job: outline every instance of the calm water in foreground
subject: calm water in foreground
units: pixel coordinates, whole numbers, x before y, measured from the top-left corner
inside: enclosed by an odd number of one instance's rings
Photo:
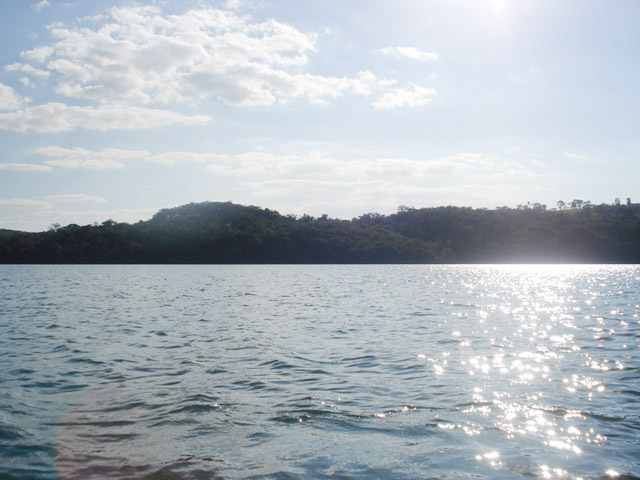
[[[640,478],[640,266],[5,266],[0,266],[0,479],[140,478],[155,479],[370,479]]]

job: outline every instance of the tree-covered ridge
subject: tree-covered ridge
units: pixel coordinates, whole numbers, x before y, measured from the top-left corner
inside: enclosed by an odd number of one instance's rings
[[[628,202],[594,206],[587,202],[558,205],[559,209],[548,210],[541,204],[523,205],[516,210],[504,207],[493,210],[452,207],[422,208],[400,207],[397,213],[389,215],[370,213],[351,220],[343,220],[321,217],[282,215],[272,210],[230,203],[206,202],[161,210],[149,220],[131,224],[108,221],[100,225],[55,227],[46,232],[0,236],[0,262],[5,263],[448,263],[547,262],[640,263],[640,205]]]
[[[24,232],[13,230],[8,229],[4,229],[0,228],[0,236],[7,236],[16,234],[20,233],[24,233]]]

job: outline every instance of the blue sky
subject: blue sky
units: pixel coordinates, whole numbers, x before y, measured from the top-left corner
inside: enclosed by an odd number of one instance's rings
[[[110,219],[129,222],[147,219],[161,208],[208,200],[255,205],[288,213],[350,218],[369,212],[392,213],[401,205],[420,207],[451,205],[491,208],[537,202],[553,207],[559,199],[612,203],[615,197],[637,201],[640,172],[640,2],[633,0],[600,1],[586,0],[348,0],[110,1],[0,0],[0,227],[34,231],[47,229],[52,223],[81,225]]]

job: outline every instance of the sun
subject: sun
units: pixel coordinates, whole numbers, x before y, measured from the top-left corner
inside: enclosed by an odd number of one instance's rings
[[[488,0],[487,2],[491,7],[496,14],[502,14],[506,8],[508,3],[510,3],[506,0]]]
[[[487,0],[481,3],[482,7],[481,17],[483,22],[489,30],[491,36],[495,36],[501,38],[508,34],[513,27],[514,15],[516,13],[517,3],[513,0]]]
[[[497,24],[503,23],[507,16],[508,11],[510,7],[513,3],[513,1],[509,2],[509,0],[487,0],[484,4],[486,5],[485,9],[486,9],[485,13],[491,20]]]

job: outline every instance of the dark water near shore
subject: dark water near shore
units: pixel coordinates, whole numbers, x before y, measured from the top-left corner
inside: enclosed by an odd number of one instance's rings
[[[387,479],[640,478],[640,267],[630,266],[0,266],[0,479],[140,478],[153,479],[233,479],[382,478]]]

